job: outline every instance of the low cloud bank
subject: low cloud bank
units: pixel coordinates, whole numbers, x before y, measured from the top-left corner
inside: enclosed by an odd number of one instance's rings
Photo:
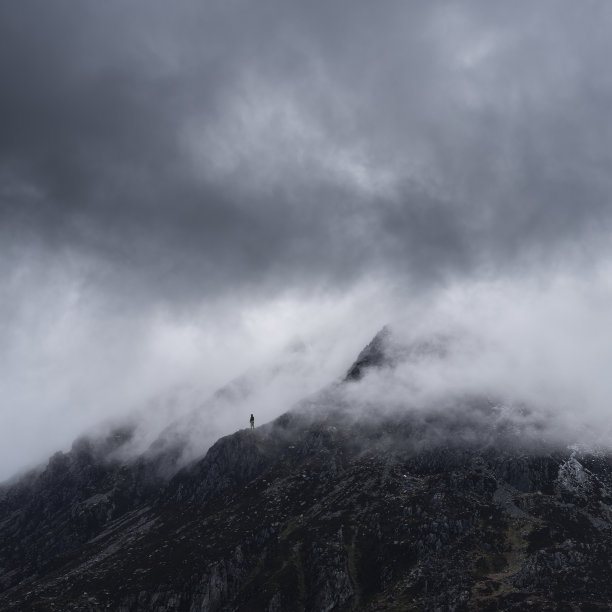
[[[507,407],[504,418],[515,418],[520,426],[544,428],[541,434],[564,441],[612,447],[612,380],[608,372],[612,357],[612,328],[609,312],[612,296],[609,268],[603,267],[592,277],[560,276],[536,283],[532,281],[480,283],[448,289],[419,319],[399,317],[392,326],[389,351],[396,365],[389,368],[371,368],[361,382],[347,387],[348,400],[359,414],[368,417],[369,410],[378,415],[405,410],[453,410],[461,397],[481,397]]]
[[[217,438],[248,426],[249,414],[254,413],[258,426],[284,413],[306,397],[314,397],[313,403],[342,401],[359,416],[370,417],[400,410],[429,410],[452,405],[453,399],[471,394],[491,398],[508,406],[529,406],[538,424],[545,424],[550,434],[605,446],[612,444],[609,420],[612,382],[607,369],[612,360],[612,327],[609,320],[609,306],[612,302],[612,267],[601,266],[588,276],[560,275],[543,280],[486,281],[458,284],[417,297],[398,285],[369,281],[341,295],[320,293],[310,297],[295,294],[250,305],[223,303],[179,319],[160,312],[140,318],[127,312],[96,326],[95,315],[103,302],[89,301],[79,292],[71,308],[48,299],[50,319],[62,313],[48,333],[39,335],[35,351],[27,352],[37,330],[15,339],[3,356],[6,368],[14,368],[15,375],[4,386],[16,409],[3,423],[1,479],[45,459],[57,449],[68,450],[73,439],[86,431],[96,432],[100,423],[112,424],[130,419],[137,427],[130,454],[144,452],[158,437],[184,440],[183,462],[204,453]],[[316,396],[317,391],[342,380],[357,355],[385,322],[393,331],[392,350],[399,351],[394,368],[371,368],[360,381],[343,386],[343,394]],[[405,346],[425,341],[436,349],[405,359]]]

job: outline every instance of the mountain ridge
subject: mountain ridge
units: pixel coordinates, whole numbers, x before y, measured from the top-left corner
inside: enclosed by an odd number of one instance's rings
[[[607,551],[612,544],[612,459],[608,451],[587,452],[547,438],[529,421],[512,418],[527,411],[524,406],[509,408],[487,397],[456,396],[432,410],[385,411],[370,416],[355,407],[345,385],[367,384],[366,372],[395,367],[398,357],[383,354],[390,332],[382,330],[360,354],[343,379],[268,424],[222,437],[203,455],[167,478],[149,457],[128,463],[99,460],[129,441],[130,431],[116,432],[107,442],[77,440],[69,454],[56,453],[44,470],[0,491],[0,605],[7,610],[349,610],[519,610],[530,604],[540,609],[609,609],[612,593]],[[423,352],[421,343],[400,353],[410,359]],[[433,342],[435,354],[444,355],[439,342]]]

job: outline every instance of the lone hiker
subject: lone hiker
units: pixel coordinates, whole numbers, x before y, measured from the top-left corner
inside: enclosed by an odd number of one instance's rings
[[[254,429],[254,418],[253,414],[251,414],[250,419],[250,428],[253,429]]]

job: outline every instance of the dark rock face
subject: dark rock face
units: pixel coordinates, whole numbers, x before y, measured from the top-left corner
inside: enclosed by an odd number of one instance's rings
[[[363,374],[368,368],[379,367],[392,364],[392,357],[390,356],[389,345],[391,341],[391,333],[389,327],[385,327],[379,331],[373,339],[361,352],[346,374],[346,380],[358,380],[362,378]]]
[[[390,327],[384,326],[374,337],[370,343],[361,351],[356,360],[349,369],[345,377],[345,381],[359,381],[367,371],[373,368],[391,368],[402,362],[416,362],[428,357],[442,358],[447,354],[448,346],[453,343],[451,338],[443,335],[432,336],[425,339],[414,341],[408,345],[404,345],[397,342]]]
[[[169,481],[150,457],[122,464],[107,450],[85,440],[75,445],[70,453],[54,455],[45,469],[0,490],[0,610],[238,611],[349,610],[609,610],[612,606],[612,457],[605,453],[590,453],[532,439],[508,425],[493,402],[464,397],[461,410],[422,414],[410,412],[363,420],[333,407],[310,416],[296,410],[255,431],[243,430],[219,440],[204,457],[179,471]]]
[[[10,567],[10,571],[0,574],[0,584],[4,589],[13,585],[25,576],[40,572],[54,559],[86,542],[100,531],[104,525],[146,500],[157,487],[156,479],[149,474],[151,467],[136,462],[129,468],[116,463],[109,463],[105,458],[125,442],[131,435],[129,431],[115,431],[107,438],[95,442],[85,438],[77,440],[68,455],[60,452],[52,456],[44,472],[30,474],[14,485],[0,489],[0,537],[1,563],[3,568]]]

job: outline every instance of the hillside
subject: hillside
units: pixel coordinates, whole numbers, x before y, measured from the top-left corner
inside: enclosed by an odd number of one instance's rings
[[[608,552],[612,546],[612,456],[546,438],[521,407],[509,407],[485,397],[458,395],[428,410],[366,412],[353,406],[346,388],[356,389],[370,368],[393,368],[397,360],[418,359],[420,355],[444,355],[439,342],[430,342],[396,351],[385,330],[361,353],[344,378],[267,425],[221,438],[207,453],[169,477],[151,452],[127,462],[118,459],[115,450],[130,441],[131,430],[119,430],[103,440],[78,440],[69,453],[52,456],[47,466],[3,487],[0,493],[0,608],[4,610],[229,610],[496,610],[608,610],[612,601],[612,572]]]

